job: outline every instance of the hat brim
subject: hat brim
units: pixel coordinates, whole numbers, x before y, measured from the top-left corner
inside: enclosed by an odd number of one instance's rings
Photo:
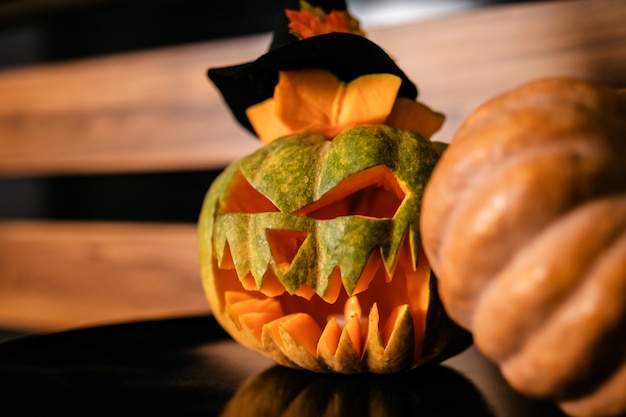
[[[218,89],[238,122],[254,134],[254,131],[246,115],[247,108],[273,96],[274,88],[278,81],[278,72],[303,69],[325,69],[331,72],[344,82],[348,82],[362,75],[382,73],[395,74],[403,80],[398,95],[415,100],[418,93],[417,87],[413,84],[388,54],[373,42],[362,36],[348,33],[330,33],[309,38],[273,49],[252,62],[226,67],[208,69],[208,76]]]

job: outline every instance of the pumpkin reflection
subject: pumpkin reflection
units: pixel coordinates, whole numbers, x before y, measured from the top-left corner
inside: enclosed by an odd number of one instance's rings
[[[320,374],[278,366],[276,366],[251,378],[236,392],[223,411],[221,417],[234,417],[289,416],[308,417],[357,416],[386,417],[418,415],[422,417],[436,416],[440,417],[466,415],[481,417],[493,417],[482,396],[472,383],[454,370],[443,366],[426,367],[415,371],[392,375],[365,374],[355,375]]]

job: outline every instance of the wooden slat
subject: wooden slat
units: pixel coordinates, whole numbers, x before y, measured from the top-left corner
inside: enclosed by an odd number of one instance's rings
[[[259,146],[258,141],[237,125],[206,76],[206,68],[215,65],[227,65],[238,61],[244,56],[252,58],[264,50],[268,37],[263,36],[237,40],[208,43],[57,64],[0,71],[0,174],[77,173],[123,172],[215,168],[222,167],[243,153],[248,153]]]
[[[270,35],[263,35],[68,63],[0,72],[0,174],[21,174],[31,172],[97,172],[201,168],[221,166],[255,149],[259,144],[234,122],[218,94],[205,77],[205,68],[240,63],[254,59],[266,51]],[[409,76],[419,85],[422,99],[448,116],[447,123],[436,139],[447,141],[464,118],[480,103],[492,96],[534,78],[555,75],[582,77],[616,86],[626,86],[626,3],[622,0],[579,0],[556,2],[539,2],[480,9],[466,13],[398,27],[376,28],[368,32],[369,37],[391,53]]]
[[[483,8],[452,16],[395,28],[389,28],[371,33],[370,38],[384,47],[419,86],[421,99],[447,115],[447,122],[435,138],[448,142],[462,121],[480,104],[491,97],[534,79],[551,76],[578,77],[616,87],[626,87],[626,2],[622,0],[577,0],[571,1],[540,2]]]
[[[209,308],[201,285],[195,225],[97,223],[0,222],[0,327],[30,330],[49,330],[105,323],[209,313]]]

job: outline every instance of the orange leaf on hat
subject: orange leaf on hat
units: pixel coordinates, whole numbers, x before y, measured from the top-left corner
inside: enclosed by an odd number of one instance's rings
[[[290,9],[286,9],[285,12],[290,22],[288,26],[292,34],[300,39],[304,39],[316,36],[335,32],[352,33],[359,35],[364,36],[364,32],[360,28],[358,20],[353,17],[349,12],[343,11],[333,10],[327,14],[321,8],[312,6],[305,1],[300,1],[300,11]]]

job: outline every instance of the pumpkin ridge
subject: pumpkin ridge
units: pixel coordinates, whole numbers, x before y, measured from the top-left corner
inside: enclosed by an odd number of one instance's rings
[[[438,253],[454,251],[457,261],[438,266],[443,275],[461,276],[455,270],[476,270],[471,281],[471,292],[467,282],[447,280],[443,283],[450,296],[458,297],[459,309],[453,316],[462,316],[461,309],[471,309],[478,301],[478,296],[491,278],[503,271],[514,257],[516,248],[529,242],[553,220],[567,213],[570,207],[596,197],[598,193],[604,192],[602,184],[607,178],[605,166],[612,156],[602,152],[595,152],[583,157],[582,153],[586,147],[577,145],[572,148],[568,147],[548,146],[541,152],[535,150],[525,151],[514,157],[485,171],[486,176],[476,175],[476,186],[468,186],[458,197],[458,205],[451,209],[443,237],[438,244]],[[479,244],[489,248],[478,254],[466,248]],[[524,230],[518,230],[517,220],[520,216],[527,219]],[[531,198],[539,189],[546,194],[546,198],[540,199]],[[459,246],[457,236],[469,236],[463,247]],[[505,189],[499,186],[503,181],[511,185]],[[457,285],[463,289],[460,293],[453,289]],[[473,219],[471,224],[465,221],[469,216]],[[468,317],[462,320],[468,326]],[[554,166],[564,167],[555,171]],[[516,230],[507,234],[504,230]],[[550,181],[545,181],[549,173]]]
[[[464,122],[463,126],[457,131],[453,139],[454,146],[448,148],[439,162],[428,185],[430,189],[447,189],[451,191],[444,195],[440,194],[430,202],[429,209],[422,214],[427,217],[423,223],[429,226],[422,229],[429,243],[427,250],[430,258],[438,271],[442,268],[440,257],[442,243],[438,237],[450,235],[449,227],[453,222],[448,220],[456,217],[458,208],[466,206],[488,179],[498,177],[501,169],[505,166],[514,166],[516,161],[531,161],[534,155],[555,152],[571,152],[586,157],[598,157],[605,154],[608,162],[620,154],[609,154],[600,150],[610,139],[605,137],[604,132],[609,129],[609,123],[598,125],[592,116],[581,114],[585,107],[568,110],[567,106],[558,110],[567,113],[559,116],[562,121],[555,125],[549,108],[544,102],[541,107],[533,106],[532,112],[528,112],[528,104],[513,97],[504,96],[493,99],[482,106]],[[492,109],[497,105],[511,100],[514,108],[496,112]],[[506,140],[502,140],[502,130],[506,132]],[[506,129],[511,125],[516,125],[516,130]],[[437,172],[447,172],[447,175],[436,175]],[[475,148],[480,148],[482,152],[476,152]]]
[[[576,140],[569,135],[567,148],[563,148],[563,143],[544,144],[539,150],[531,147],[519,149],[515,148],[510,150],[500,149],[497,144],[490,144],[489,154],[494,154],[495,156],[473,161],[469,158],[463,158],[455,164],[455,174],[442,179],[439,175],[434,178],[435,182],[447,181],[446,186],[454,189],[454,202],[448,201],[449,208],[445,212],[437,214],[440,219],[447,219],[440,235],[449,237],[453,235],[449,230],[455,222],[457,217],[461,217],[467,205],[471,203],[490,178],[497,179],[509,170],[534,164],[536,156],[564,154],[569,153],[573,155],[583,155],[593,158],[607,155],[599,154],[597,150],[585,143],[584,139]],[[462,144],[448,151],[450,160],[456,160],[459,156],[468,152]],[[433,210],[429,210],[424,214],[429,217],[424,223],[439,222],[428,214],[433,214]],[[446,242],[439,240],[437,244],[438,251],[445,251]],[[442,170],[450,168],[443,166],[448,159],[444,158],[437,169]],[[439,254],[429,253],[429,258],[434,261],[440,258]],[[435,188],[443,185],[432,183],[430,187]],[[576,149],[571,151],[570,146]],[[466,147],[471,147],[469,142]]]
[[[605,197],[592,200],[564,214],[547,227],[510,261],[497,276],[497,280],[484,292],[479,301],[483,307],[477,309],[474,324],[478,334],[475,341],[485,354],[495,360],[502,361],[517,352],[526,336],[539,331],[546,325],[548,317],[555,312],[560,303],[567,304],[585,282],[600,260],[602,254],[610,251],[623,237],[626,226],[626,205],[617,206],[609,203],[618,199],[614,197]],[[559,245],[560,258],[570,258],[569,263],[541,261],[544,253],[556,246],[558,240],[564,240]],[[488,316],[498,316],[508,323],[507,335],[499,334],[500,325],[491,323]],[[503,305],[515,302],[521,309],[528,312],[524,316],[514,315]],[[576,256],[572,255],[579,250],[582,243],[585,247],[585,251]],[[521,275],[528,277],[523,282],[515,278]],[[588,238],[581,237],[585,232],[590,234]],[[499,345],[497,349],[493,346],[496,339]],[[483,340],[492,340],[488,344]]]
[[[534,337],[519,345],[518,349],[509,356],[499,359],[511,378],[521,380],[523,375],[530,380],[519,368],[529,355],[538,350],[554,350],[554,345],[558,346],[559,356],[550,363],[553,370],[549,378],[542,374],[541,383],[524,381],[525,390],[543,390],[542,395],[559,385],[568,386],[567,390],[572,392],[579,380],[591,380],[594,375],[612,372],[619,363],[624,360],[621,353],[599,358],[587,353],[597,347],[606,352],[611,351],[610,335],[619,335],[624,331],[626,305],[608,297],[611,293],[626,294],[626,282],[620,276],[626,265],[626,199],[623,195],[618,204],[612,204],[617,198],[602,199],[580,207],[562,221],[558,221],[541,237],[542,243],[561,235],[564,230],[574,230],[559,250],[563,257],[570,258],[572,252],[570,241],[580,241],[585,232],[590,238],[584,239],[587,252],[579,256],[581,266],[572,268],[579,275],[571,278],[572,283],[561,299],[554,302],[549,316],[544,317],[540,325],[532,329]],[[589,327],[584,338],[576,336],[575,329]],[[584,323],[595,322],[596,327],[590,327]],[[481,334],[481,339],[477,339],[477,344],[488,335]],[[537,248],[536,252],[540,252],[542,247],[534,243]],[[593,236],[587,233],[591,230],[595,232]],[[523,333],[517,337],[523,339]],[[575,356],[583,359],[574,360]]]

